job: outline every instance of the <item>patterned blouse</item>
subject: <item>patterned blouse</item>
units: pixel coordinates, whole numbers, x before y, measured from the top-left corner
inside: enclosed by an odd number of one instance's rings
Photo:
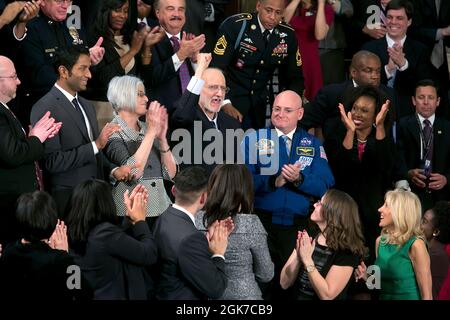
[[[135,179],[129,182],[124,182],[110,181],[114,183],[113,192],[113,196],[119,216],[124,216],[127,211],[123,202],[123,194],[127,189],[131,192],[137,184],[143,184],[147,189],[149,193],[149,198],[147,208],[147,217],[154,217],[158,216],[167,209],[171,202],[165,190],[164,186],[163,179],[171,180],[167,168],[161,164],[161,157],[158,146],[158,141],[155,139],[147,161],[146,166],[142,175],[139,179]],[[127,126],[126,122],[116,114],[111,122],[120,125],[122,130],[111,135],[105,149],[105,153],[109,161],[119,166],[126,165],[133,165],[137,162],[133,156],[141,144],[146,132],[147,127],[144,122],[138,120],[139,132]],[[136,175],[137,169],[132,169],[132,173]]]

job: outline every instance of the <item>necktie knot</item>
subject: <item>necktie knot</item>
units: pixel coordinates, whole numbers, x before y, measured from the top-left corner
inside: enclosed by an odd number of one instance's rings
[[[291,144],[291,139],[286,135],[282,135],[281,137],[285,145],[286,151],[288,155],[290,154]]]
[[[263,38],[266,43],[268,43],[270,36],[270,32],[267,28],[263,33]]]
[[[427,119],[426,118],[423,122],[423,123],[425,127],[431,127],[431,122]]]
[[[172,36],[170,39],[175,53],[176,52],[180,49],[180,44],[179,40],[176,36]]]

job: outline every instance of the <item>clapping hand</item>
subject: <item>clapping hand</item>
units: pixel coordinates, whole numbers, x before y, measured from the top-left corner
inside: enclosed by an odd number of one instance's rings
[[[69,248],[68,244],[67,231],[67,227],[64,223],[64,222],[58,219],[56,227],[53,233],[49,239],[49,246],[54,249],[63,250],[67,252]]]
[[[351,112],[349,111],[346,115],[345,109],[342,103],[339,103],[338,107],[340,112],[341,118],[341,120],[345,126],[347,130],[348,131],[355,132],[356,128],[356,127],[353,121]]]
[[[90,55],[90,59],[93,66],[98,65],[96,64],[100,63],[103,58],[105,51],[106,50],[102,47],[101,46],[103,41],[103,37],[99,37],[96,43],[93,47],[89,48]]]
[[[384,122],[387,114],[389,110],[390,102],[390,100],[386,100],[386,101],[382,106],[382,107],[376,117],[375,122],[375,123],[377,127],[385,125],[384,124]]]
[[[297,253],[299,257],[303,264],[304,265],[309,265],[314,264],[312,257],[315,248],[316,242],[315,238],[314,241],[308,234],[305,230],[301,232],[299,230],[298,234],[296,247]]]
[[[124,193],[124,202],[126,209],[126,215],[131,221],[134,224],[139,221],[144,221],[146,216],[148,196],[148,192],[146,188],[142,185],[138,184],[133,190],[130,195],[128,189]]]

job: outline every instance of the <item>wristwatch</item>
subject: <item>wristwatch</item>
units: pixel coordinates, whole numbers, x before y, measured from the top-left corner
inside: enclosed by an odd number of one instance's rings
[[[307,265],[306,267],[306,271],[309,273],[314,272],[312,271],[316,270],[316,268],[314,264],[310,264],[312,265]]]

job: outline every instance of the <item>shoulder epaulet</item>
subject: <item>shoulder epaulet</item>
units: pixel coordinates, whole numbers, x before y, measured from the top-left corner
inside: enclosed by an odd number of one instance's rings
[[[281,27],[283,27],[289,29],[293,31],[295,31],[290,25],[285,23],[286,22],[280,22],[278,26]]]

